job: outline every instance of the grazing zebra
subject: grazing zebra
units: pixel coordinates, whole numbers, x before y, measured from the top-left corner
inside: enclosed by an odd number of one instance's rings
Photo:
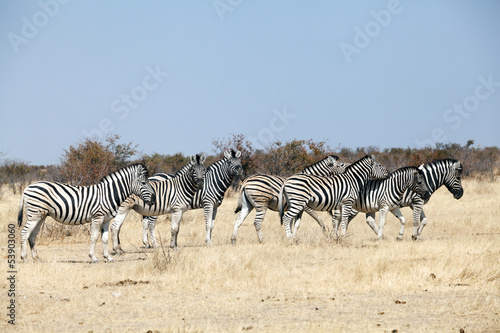
[[[353,206],[353,209],[348,221],[349,222],[360,212],[366,213],[366,222],[377,235],[379,239],[382,239],[384,223],[389,210],[396,208],[401,201],[402,197],[406,190],[413,191],[423,198],[428,198],[429,194],[428,189],[423,179],[422,171],[415,167],[403,167],[391,173],[387,178],[371,180],[362,188],[357,200]],[[333,219],[335,228],[338,233],[338,214],[336,213]],[[379,211],[379,229],[375,224],[375,213]]]
[[[348,166],[343,174],[328,177],[322,176],[299,174],[293,176],[287,179],[279,194],[279,207],[280,215],[285,226],[286,234],[288,238],[292,237],[290,226],[292,221],[296,218],[295,234],[300,223],[301,216],[306,206],[319,211],[328,211],[331,215],[333,210],[341,209],[341,213],[342,217],[341,222],[342,227],[341,236],[345,236],[347,224],[347,220],[351,212],[352,207],[356,200],[362,187],[371,179],[385,178],[388,174],[387,170],[375,161],[375,156],[367,156]],[[285,196],[289,206],[289,210],[283,215],[284,210],[283,203],[283,195]]]
[[[236,176],[241,176],[243,171],[240,158],[241,152],[232,150],[224,152],[224,158],[211,164],[206,170],[205,181],[203,189],[196,192],[190,204],[188,209],[198,209],[203,208],[205,217],[206,235],[206,244],[211,246],[212,240],[212,232],[218,208],[221,204],[226,191],[233,181]],[[143,243],[149,248],[148,235],[148,229],[153,246],[156,246],[156,240],[154,234],[154,230],[157,218],[156,216],[143,216]],[[158,177],[154,179],[167,179],[173,176],[168,174],[157,174],[149,178]]]
[[[111,232],[113,244],[113,249],[119,254],[123,253],[119,240],[119,234],[123,221],[131,209],[144,216],[157,216],[171,213],[172,217],[171,232],[171,248],[177,248],[177,237],[179,229],[179,225],[183,214],[188,209],[195,192],[203,187],[206,169],[203,164],[206,158],[205,154],[192,155],[190,162],[179,171],[176,174],[173,178],[162,181],[151,181],[150,183],[155,192],[155,204],[147,206],[141,199],[136,196],[131,196],[121,205],[115,218],[111,226]]]
[[[423,205],[427,203],[431,196],[437,189],[443,185],[453,194],[454,198],[458,200],[463,196],[463,188],[461,182],[461,176],[463,169],[461,162],[455,159],[443,159],[420,165],[419,168],[423,176],[426,185],[429,191],[429,197],[423,198],[418,194],[410,190],[406,190],[398,207],[405,207],[410,206],[413,210],[413,229],[412,240],[418,240],[423,229],[427,223],[427,220],[423,210]],[[402,239],[404,232],[405,220],[399,208],[397,207],[390,211],[394,215],[401,221],[401,228],[397,238]]]
[[[242,185],[235,213],[238,213],[231,239],[232,244],[236,243],[238,229],[254,207],[256,210],[254,224],[260,243],[264,242],[261,230],[261,225],[267,210],[278,211],[278,194],[286,179],[285,177],[270,175],[257,174],[248,178]],[[301,173],[306,174],[313,174],[327,176],[338,174],[343,172],[346,166],[346,163],[338,163],[338,157],[331,155],[305,168]],[[313,210],[306,207],[305,211],[315,219],[324,231],[325,229],[324,223]]]
[[[100,230],[102,234],[103,256],[110,262],[113,258],[109,255],[107,246],[109,221],[115,215],[121,203],[131,195],[137,195],[148,204],[154,204],[154,192],[148,180],[148,170],[141,164],[134,164],[116,171],[106,176],[97,184],[89,186],[75,186],[59,183],[42,181],[29,185],[23,192],[18,215],[18,223],[20,228],[23,218],[23,206],[26,205],[27,221],[21,233],[21,257],[24,261],[27,256],[27,240],[30,244],[33,260],[38,258],[35,243],[36,236],[47,216],[63,224],[78,224],[91,223],[91,244],[89,256],[93,262],[97,262],[95,255],[95,246]]]

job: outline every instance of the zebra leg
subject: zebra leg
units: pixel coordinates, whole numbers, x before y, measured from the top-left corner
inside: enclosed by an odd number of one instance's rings
[[[399,208],[395,207],[397,208],[390,210],[391,213],[398,218],[401,224],[401,228],[400,229],[398,237],[397,235],[397,240],[402,240],[403,238],[405,227],[405,219]]]
[[[206,227],[206,237],[205,241],[208,246],[212,245],[212,239],[211,241],[213,226],[214,226],[213,222],[214,214],[215,216],[217,210],[210,204],[208,204],[204,206],[205,223]]]
[[[170,247],[174,249],[178,248],[177,247],[177,237],[179,230],[180,222],[183,214],[182,210],[180,210],[172,212],[171,216],[172,220],[171,233],[171,242]]]
[[[93,263],[97,263],[98,261],[96,257],[95,256],[95,246],[100,233],[100,230],[103,223],[103,217],[99,217],[97,218],[93,218],[91,224],[91,243],[89,255],[90,258]]]
[[[418,240],[419,236],[419,227],[422,214],[423,210],[423,201],[419,202],[416,202],[412,204],[413,212],[413,229],[412,240]]]
[[[377,226],[376,227],[375,218],[375,213],[366,213],[366,222],[375,233],[377,235],[379,234],[379,230]]]
[[[33,259],[36,259],[33,256],[37,254],[35,247],[35,239],[41,225],[45,219],[46,213],[40,212],[33,216],[28,215],[27,221],[24,227],[21,232],[21,258],[24,262],[27,258],[27,248],[28,240],[31,250],[32,248],[32,255]]]
[[[242,201],[242,207],[236,218],[232,236],[231,239],[231,244],[235,244],[237,237],[237,233],[239,228],[242,224],[245,219],[251,211],[253,208],[253,206],[246,204],[246,201]],[[256,228],[257,229],[256,220],[254,223]],[[258,231],[257,231],[258,235],[259,235],[260,229],[260,227]],[[262,241],[259,236],[259,241],[260,239],[261,243]],[[265,215],[265,211],[264,209],[264,213]],[[257,216],[256,219],[257,221]]]
[[[103,257],[109,262],[113,261],[113,259],[109,254],[108,250],[109,228],[110,221],[109,220],[105,221],[104,221],[101,227],[101,237],[103,248]]]
[[[332,217],[332,226],[335,231],[336,236],[338,237],[338,232],[340,224],[341,218],[341,210],[335,210],[333,215],[331,211],[330,213]]]
[[[420,236],[423,229],[426,225],[427,223],[427,219],[424,213],[423,209],[422,209],[420,217],[420,227],[418,229],[417,239],[420,239]]]
[[[385,224],[386,217],[388,212],[388,206],[384,206],[380,209],[379,214],[379,225],[378,238],[380,241],[383,237],[383,228]]]
[[[300,225],[301,218],[303,213],[303,211],[301,211],[297,216],[296,221],[295,219],[295,224],[293,233],[293,237],[295,237]]]
[[[285,227],[286,235],[287,238],[291,238],[292,236],[292,234],[290,228],[292,217],[290,211],[290,210],[284,215],[283,219],[283,223]]]
[[[314,210],[307,206],[306,206],[304,210],[307,214],[309,214],[312,218],[316,220],[316,221],[322,229],[323,233],[326,233],[326,228],[324,223],[320,217]],[[297,228],[298,230],[298,227]]]
[[[359,212],[357,210],[353,209],[351,209],[351,212],[348,219],[346,229],[348,229],[348,227],[351,221],[356,217]],[[335,212],[336,215],[338,211],[339,216],[340,214],[340,213],[337,209]]]
[[[141,216],[143,217],[142,222],[142,232],[143,230],[142,237],[142,241],[145,248],[151,248],[151,246],[148,239],[149,225],[153,217],[147,216]]]
[[[341,226],[341,233],[340,238],[343,238],[346,234],[347,226],[349,217],[351,213],[352,208],[352,204],[351,202],[347,202],[347,203],[342,204],[341,215],[342,213]]]
[[[267,210],[267,206],[263,206],[258,209],[256,207],[256,215],[254,221],[254,226],[257,233],[258,239],[259,237],[259,242],[262,243],[263,241],[263,236],[261,230],[262,223],[265,217]]]
[[[151,216],[149,217],[145,217],[148,221],[147,227],[149,231],[149,235],[151,243],[151,247],[158,247],[158,244],[156,240],[155,233],[155,228],[158,217],[156,216]],[[143,233],[143,242],[148,249],[150,247],[147,238],[148,235],[146,230],[146,232],[145,236]]]
[[[111,238],[113,247],[113,249],[116,253],[120,255],[125,253],[121,246],[119,236],[121,229],[123,223],[130,210],[130,206],[123,205],[119,207],[117,214],[114,219],[110,227]]]
[[[36,248],[35,240],[38,233],[45,220],[45,217],[43,217],[36,225],[33,229],[30,236],[29,236],[28,240],[31,250],[32,254],[32,258],[35,260],[39,259]]]

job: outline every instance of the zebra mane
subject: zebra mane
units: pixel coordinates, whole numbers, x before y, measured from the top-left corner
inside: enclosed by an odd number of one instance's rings
[[[334,158],[335,161],[338,161],[339,157],[334,155],[328,155],[320,160],[307,166],[308,167],[303,168],[303,170],[305,170],[316,165],[318,165],[323,162],[330,158],[330,157]]]
[[[367,155],[362,158],[352,163],[345,168],[345,172],[347,172],[347,171],[358,167],[358,165],[362,163],[369,158],[373,158],[372,157],[371,155]]]
[[[215,168],[220,166],[225,163],[226,158],[221,158],[223,159],[220,159],[214,162],[207,167],[206,171],[208,172],[210,170],[216,169]]]
[[[389,178],[405,172],[408,171],[418,171],[420,174],[421,170],[420,169],[414,166],[404,166],[406,167],[402,167],[390,173],[387,178]]]
[[[146,178],[150,177],[149,176],[149,173],[147,168],[141,163],[135,163],[121,168],[115,171],[110,173],[102,178],[99,182],[100,183],[107,181],[112,181],[112,176],[116,174],[119,174],[123,172],[127,172],[134,169],[141,167],[144,171]]]
[[[437,165],[441,164],[445,164],[447,166],[452,166],[456,163],[458,163],[460,164],[460,168],[458,169],[460,173],[463,171],[463,167],[461,163],[457,160],[452,158],[446,158],[442,159],[436,160],[423,164],[422,164],[418,167],[420,170],[433,168],[434,167]]]
[[[182,175],[188,170],[190,169],[193,164],[193,162],[191,161],[186,164],[180,169],[175,172],[174,177],[176,177]]]

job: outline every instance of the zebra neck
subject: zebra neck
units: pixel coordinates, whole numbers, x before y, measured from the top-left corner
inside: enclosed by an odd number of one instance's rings
[[[192,197],[195,193],[197,190],[197,186],[195,182],[193,180],[190,172],[188,172],[179,177],[173,178],[177,180],[179,186],[178,186],[186,196],[192,198]]]
[[[394,192],[399,196],[401,196],[406,190],[410,184],[413,178],[413,172],[412,174],[408,173],[402,173],[393,178],[389,178],[389,179],[393,179],[395,185],[394,188]]]
[[[430,194],[434,193],[436,190],[444,184],[446,176],[446,173],[443,172],[438,169],[434,166],[430,166],[430,168],[423,168],[423,175]]]
[[[326,169],[324,163],[321,163],[324,161],[321,161],[313,165],[307,167],[303,169],[302,173],[305,174],[312,174],[325,176],[329,175],[329,173]]]
[[[358,164],[360,165],[351,165],[351,167],[347,169],[344,175],[356,181],[356,185],[357,184],[359,189],[361,189],[370,179],[370,170],[367,165],[362,164]]]
[[[130,182],[123,179],[116,179],[113,181],[106,179],[100,183],[92,186],[97,186],[98,191],[102,193],[101,198],[107,198],[106,202],[110,209],[117,209],[125,199],[131,195],[132,191],[130,186]]]

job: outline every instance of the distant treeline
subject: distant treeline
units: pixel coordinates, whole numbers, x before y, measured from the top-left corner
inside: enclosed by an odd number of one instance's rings
[[[409,165],[417,166],[437,159],[454,158],[462,162],[464,166],[464,177],[480,177],[492,181],[500,174],[500,151],[498,147],[485,147],[475,146],[474,140],[468,140],[464,145],[456,143],[437,143],[435,147],[417,148],[387,148],[382,150],[375,146],[361,147],[354,149],[343,147],[331,148],[325,141],[299,140],[295,139],[287,142],[276,141],[263,149],[254,149],[252,144],[242,133],[223,139],[214,139],[212,152],[208,154],[206,166],[223,157],[224,150],[236,149],[242,151],[242,164],[244,168],[244,177],[257,173],[274,174],[289,176],[300,171],[305,167],[331,154],[336,155],[344,162],[353,162],[368,154],[372,155],[390,171]],[[76,147],[72,146],[63,152],[60,165],[34,166],[26,162],[4,159],[0,163],[0,185],[8,184],[14,193],[18,193],[31,182],[38,180],[58,181],[78,185],[88,185],[96,183],[107,174],[131,163],[139,162],[146,165],[151,174],[162,172],[172,173],[178,170],[189,161],[189,156],[182,153],[171,155],[156,153],[150,155],[138,153],[138,145],[131,143],[119,143],[120,137],[114,134],[104,141],[87,138],[82,140]],[[138,159],[132,157],[140,155]]]

